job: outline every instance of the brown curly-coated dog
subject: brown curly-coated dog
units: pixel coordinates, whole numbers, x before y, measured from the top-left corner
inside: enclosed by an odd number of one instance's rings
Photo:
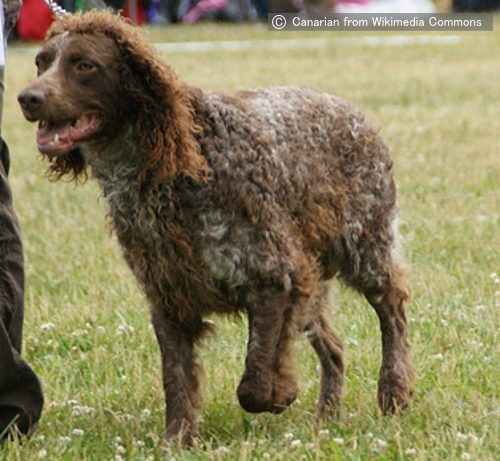
[[[365,295],[380,319],[383,351],[377,399],[382,410],[392,412],[407,406],[412,394],[412,369],[408,357],[407,329],[404,307],[409,295],[403,271],[394,253],[395,187],[387,148],[374,129],[365,122],[363,116],[340,99],[305,88],[284,87],[252,90],[229,95],[202,91],[181,82],[137,30],[122,19],[105,11],[65,16],[50,29],[48,41],[36,57],[38,76],[18,97],[27,120],[40,122],[36,140],[40,151],[50,159],[50,170],[55,177],[85,175],[87,171],[98,180],[109,203],[109,216],[128,264],[144,289],[150,304],[154,328],[161,350],[167,410],[166,435],[188,445],[192,442],[196,413],[200,406],[198,366],[195,362],[195,345],[206,329],[205,315],[246,311],[249,319],[248,355],[237,393],[241,406],[249,412],[281,412],[295,400],[297,391],[296,375],[291,358],[291,342],[304,330],[319,358],[322,371],[318,413],[335,412],[341,396],[344,369],[341,343],[326,321],[328,282],[336,275]]]

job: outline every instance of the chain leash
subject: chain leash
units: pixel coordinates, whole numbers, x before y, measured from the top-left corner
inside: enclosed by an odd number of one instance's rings
[[[69,12],[59,5],[53,0],[45,0],[45,2],[56,17],[61,17],[70,14]]]

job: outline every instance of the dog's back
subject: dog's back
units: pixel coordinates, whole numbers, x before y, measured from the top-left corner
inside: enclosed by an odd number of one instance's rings
[[[298,241],[297,246],[320,259],[324,278],[329,278],[344,265],[353,265],[345,261],[347,247],[353,248],[370,235],[383,233],[390,247],[393,238],[391,225],[395,215],[395,190],[392,175],[392,163],[385,145],[376,131],[357,110],[341,99],[306,88],[290,87],[279,87],[246,91],[230,96],[207,93],[198,96],[195,106],[196,122],[203,128],[199,138],[203,153],[207,157],[220,190],[224,191],[224,203],[234,203],[243,208],[251,221],[265,226],[278,219]]]

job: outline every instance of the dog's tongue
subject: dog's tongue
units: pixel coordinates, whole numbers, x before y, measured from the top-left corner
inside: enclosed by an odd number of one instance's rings
[[[57,125],[49,124],[39,127],[36,137],[38,147],[41,153],[46,154],[59,154],[64,153],[73,148],[74,144],[96,130],[98,127],[98,121],[94,115],[90,114],[86,114],[78,119],[74,124],[69,122],[63,125]]]
[[[39,128],[37,132],[37,144],[40,152],[49,154],[62,152],[66,151],[67,147],[73,142],[70,139],[70,132],[71,124],[69,123],[62,126],[50,126],[52,127],[44,126]]]

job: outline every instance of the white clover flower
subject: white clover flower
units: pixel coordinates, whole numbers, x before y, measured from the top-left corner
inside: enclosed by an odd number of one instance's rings
[[[288,432],[284,434],[284,439],[288,440],[292,440],[294,437],[293,433],[289,432]]]
[[[33,344],[34,345],[38,345],[40,344],[40,340],[38,338],[31,336],[30,335],[27,339],[27,341]]]
[[[410,447],[406,449],[404,453],[407,455],[411,456],[412,455],[416,454],[417,450],[415,448],[411,447]]]
[[[215,455],[216,454],[221,455],[226,455],[230,453],[230,449],[228,447],[224,446],[221,446],[214,450]]]
[[[331,440],[337,444],[337,445],[342,446],[346,443],[345,442],[344,439],[339,437],[340,438],[334,438]]]
[[[76,428],[72,430],[72,434],[76,436],[82,436],[84,435],[84,431],[82,429]]]
[[[151,410],[146,408],[147,409],[142,410],[141,415],[146,418],[148,418],[151,414]]]
[[[129,324],[119,324],[117,328],[118,332],[121,333],[134,333],[134,331],[135,331],[133,327],[128,325]]]
[[[86,332],[88,331],[79,329],[74,331],[69,335],[72,337],[78,337],[83,336],[88,333]]]
[[[86,414],[91,414],[94,410],[92,407],[84,405],[85,406],[74,405],[72,409],[72,415],[77,416],[75,415]]]
[[[298,447],[302,445],[302,443],[300,439],[295,439],[290,442],[290,446],[294,448]]]
[[[45,449],[40,449],[42,450],[38,451],[37,456],[38,459],[43,459],[47,457],[47,450]]]
[[[386,447],[387,447],[387,443],[385,440],[378,438],[374,438],[373,441],[374,444],[376,449],[382,449]]]
[[[483,441],[484,441],[484,437],[478,437],[474,434],[469,434],[469,440],[470,440],[472,444],[477,445],[482,445]]]
[[[465,461],[469,461],[472,460],[472,456],[468,453],[467,452],[463,452],[461,456],[461,460]]]
[[[327,437],[329,434],[329,430],[327,429],[323,429],[319,431],[318,434],[321,437]]]
[[[55,325],[51,322],[48,322],[41,325],[40,328],[43,331],[47,331],[53,329]]]

